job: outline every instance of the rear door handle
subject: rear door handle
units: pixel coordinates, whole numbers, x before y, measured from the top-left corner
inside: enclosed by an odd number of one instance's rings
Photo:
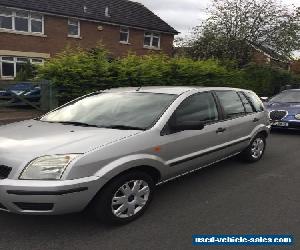
[[[226,128],[218,128],[216,132],[217,133],[224,133],[226,130]]]
[[[253,122],[257,122],[261,119],[258,118],[255,118],[254,117]]]

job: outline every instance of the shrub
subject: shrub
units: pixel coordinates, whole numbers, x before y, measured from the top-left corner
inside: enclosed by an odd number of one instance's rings
[[[239,69],[235,66],[234,62],[224,63],[215,60],[195,61],[191,59],[183,57],[170,58],[162,54],[152,54],[144,56],[138,56],[134,54],[130,54],[125,57],[112,60],[108,53],[102,46],[98,46],[97,48],[89,51],[78,48],[68,48],[63,52],[46,62],[44,66],[38,68],[39,78],[49,80],[58,88],[60,103],[62,103],[91,92],[117,87],[160,85],[184,85],[207,86],[225,86],[245,88],[253,90],[260,95],[265,95],[269,96],[278,92],[283,85],[290,84],[297,80],[294,76],[285,70],[277,69],[271,67],[252,64],[248,65],[243,69]]]

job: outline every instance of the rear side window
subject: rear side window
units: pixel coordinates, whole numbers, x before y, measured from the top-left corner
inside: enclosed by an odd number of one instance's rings
[[[239,92],[239,95],[242,101],[245,108],[246,113],[252,113],[256,111],[254,110],[252,105],[249,100],[248,100],[243,92]]]
[[[233,118],[245,114],[245,109],[241,100],[241,99],[238,94],[234,91],[217,91],[216,94],[217,95],[224,110],[225,116],[225,118]]]
[[[251,92],[247,92],[245,93],[246,95],[250,100],[255,109],[256,112],[260,112],[264,111],[264,106],[261,100],[260,99],[255,93]]]
[[[179,123],[185,121],[199,121],[208,122],[217,121],[218,119],[218,113],[215,101],[211,93],[199,93],[187,98],[188,99],[184,100],[177,110],[175,111],[173,119],[175,118],[177,123]]]

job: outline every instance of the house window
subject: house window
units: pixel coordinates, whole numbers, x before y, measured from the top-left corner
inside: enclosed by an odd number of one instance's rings
[[[1,64],[1,75],[6,78],[11,78],[15,76],[15,67],[14,58],[12,57],[2,57]]]
[[[2,56],[4,57],[0,57],[0,69],[1,77],[5,79],[12,79],[16,77],[19,72],[23,70],[25,65],[29,62],[36,65],[39,64],[43,64],[44,62],[44,60],[40,58],[34,58],[18,57],[6,56]]]
[[[35,13],[31,13],[31,32],[36,33],[43,33],[43,16],[39,14]]]
[[[154,48],[159,49],[160,47],[160,35],[159,33],[149,32],[145,32],[144,43],[144,47],[149,48]]]
[[[68,22],[68,36],[71,37],[79,37],[80,35],[80,22],[79,20],[69,19]]]
[[[120,30],[120,42],[123,43],[129,43],[129,28],[123,27],[121,27]]]
[[[29,30],[29,13],[25,11],[18,11],[16,12],[15,13],[15,30],[17,31],[21,31],[28,32]]]
[[[10,8],[0,8],[0,29],[2,29],[20,32],[33,33],[38,33],[43,34],[44,32],[44,20],[43,15],[36,13],[27,11],[8,9]]]
[[[44,62],[44,60],[42,59],[37,58],[33,58],[29,60],[31,61],[30,62],[33,64],[43,64]]]
[[[0,28],[5,29],[12,29],[13,27],[13,15],[12,11],[10,11],[4,8],[0,8]]]

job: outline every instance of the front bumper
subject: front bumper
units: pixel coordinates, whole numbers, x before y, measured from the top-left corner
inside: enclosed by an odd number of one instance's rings
[[[100,183],[104,183],[97,177],[94,176],[85,178],[73,180],[55,181],[41,181],[19,180],[12,180],[10,179],[0,180],[0,210],[21,214],[34,214],[38,215],[49,214],[54,215],[78,212],[82,211],[90,202],[103,185]]]

